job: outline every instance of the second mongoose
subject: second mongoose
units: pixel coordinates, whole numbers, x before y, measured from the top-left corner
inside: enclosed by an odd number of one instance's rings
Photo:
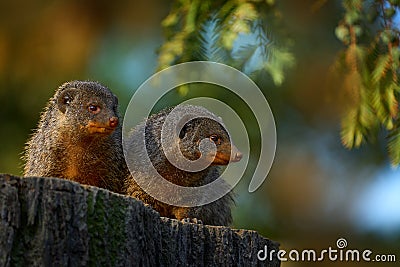
[[[117,97],[106,87],[97,82],[87,81],[73,81],[62,84],[56,91],[54,95],[49,101],[41,117],[38,127],[29,141],[28,141],[24,158],[26,162],[24,169],[24,176],[56,177],[68,179],[84,184],[103,188],[123,194],[123,180],[129,172],[123,156],[121,140],[122,136]]]
[[[216,120],[205,117],[195,118],[186,123],[182,128],[176,141],[183,155],[189,160],[193,161],[199,158],[201,155],[199,148],[200,141],[206,138],[212,141],[216,146],[216,154],[213,155],[213,163],[203,170],[192,172],[178,168],[169,161],[165,155],[163,150],[161,134],[163,125],[172,108],[169,108],[151,116],[133,129],[128,138],[127,144],[124,148],[127,150],[126,155],[130,167],[131,173],[128,177],[126,183],[126,190],[127,194],[141,200],[152,207],[159,212],[161,216],[192,222],[199,222],[209,225],[219,225],[226,226],[232,224],[231,207],[234,203],[233,194],[234,193],[230,192],[218,200],[202,206],[188,207],[180,207],[167,204],[160,201],[147,194],[137,183],[137,179],[148,179],[150,174],[143,158],[147,156],[151,159],[151,163],[160,175],[168,181],[180,186],[191,187],[202,186],[212,182],[221,175],[221,167],[231,162],[239,161],[243,155],[231,144],[229,136],[226,129]],[[199,111],[198,114],[202,112],[217,118],[216,116],[204,108],[196,106],[183,105],[183,109],[189,109],[193,112]],[[140,134],[144,129],[147,154],[146,156],[139,148],[143,138]],[[205,194],[204,198],[208,198]]]

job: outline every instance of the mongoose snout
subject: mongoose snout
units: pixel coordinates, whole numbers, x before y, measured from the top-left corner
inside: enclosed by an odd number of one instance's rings
[[[212,135],[210,138],[211,142],[213,140],[217,147],[217,151],[213,154],[211,153],[210,152],[209,157],[214,158],[212,161],[212,165],[227,165],[231,162],[238,162],[242,159],[243,155],[236,146],[226,140],[223,142],[219,139],[225,139],[229,138],[223,132],[224,138],[218,137],[217,141],[216,139],[216,135]],[[217,125],[214,127],[218,127],[218,123]]]
[[[97,133],[102,134],[109,134],[113,132],[117,127],[119,123],[119,119],[116,117],[111,117],[108,122],[109,123],[103,123],[96,121],[91,120],[89,121],[87,126],[89,133],[93,134]]]
[[[230,161],[233,162],[237,162],[241,160],[243,156],[243,154],[234,146],[232,146],[231,157]]]
[[[119,121],[117,117],[111,117],[109,120],[109,126],[112,128],[116,128],[118,125]]]

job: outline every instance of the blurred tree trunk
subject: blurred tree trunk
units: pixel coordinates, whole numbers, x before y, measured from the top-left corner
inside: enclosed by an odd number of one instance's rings
[[[108,266],[168,266],[185,265],[204,266],[227,265],[254,266],[258,265],[279,266],[280,264],[276,257],[271,261],[258,261],[257,252],[267,246],[269,251],[278,249],[278,244],[260,236],[255,231],[235,230],[225,227],[215,227],[184,223],[161,217],[149,207],[134,199],[94,187],[87,187],[65,180],[49,178],[20,178],[7,175],[0,175],[0,266],[80,266],[85,265]]]

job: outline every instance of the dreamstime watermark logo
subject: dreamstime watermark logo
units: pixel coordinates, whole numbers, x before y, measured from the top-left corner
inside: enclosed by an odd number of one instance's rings
[[[291,261],[300,262],[298,261],[314,262],[327,260],[331,261],[360,262],[362,261],[367,262],[396,262],[396,254],[374,254],[372,250],[368,249],[361,250],[357,249],[347,249],[348,244],[346,238],[339,238],[336,242],[336,248],[329,247],[325,249],[318,251],[314,249],[307,249],[301,250],[293,249],[288,252],[285,250],[268,250],[267,244],[266,246],[258,251],[257,256],[258,260],[263,261],[271,261],[275,258],[281,261]]]
[[[248,189],[250,193],[258,189],[266,178],[273,162],[276,146],[276,131],[273,115],[266,99],[261,91],[250,78],[241,72],[229,66],[213,62],[198,61],[179,64],[168,68],[153,75],[140,86],[131,99],[125,114],[122,135],[124,152],[128,166],[135,180],[145,192],[158,200],[171,205],[191,207],[204,205],[213,202],[228,193],[241,179],[248,165],[250,150],[249,136],[242,118],[227,104],[217,99],[208,97],[201,97],[193,98],[183,102],[174,108],[168,115],[162,127],[161,138],[161,144],[167,158],[175,167],[188,172],[195,172],[203,170],[212,164],[202,156],[197,160],[190,161],[183,156],[176,141],[179,137],[180,131],[185,124],[196,118],[209,118],[223,126],[233,141],[240,140],[242,144],[239,148],[243,155],[242,161],[229,165],[219,178],[208,184],[196,187],[186,187],[173,184],[162,177],[154,167],[147,151],[145,127],[134,127],[143,123],[144,118],[148,117],[154,107],[160,99],[172,90],[181,85],[200,83],[220,86],[228,90],[241,99],[251,110],[258,124],[260,135],[260,154]],[[210,150],[215,152],[216,148],[214,144],[208,140],[204,139],[198,145],[200,151]],[[135,132],[135,138],[140,138],[141,142],[134,142],[134,155],[132,151],[132,131],[133,127]],[[139,171],[146,174],[146,179],[136,179],[134,174]],[[140,160],[140,169],[136,161]]]
[[[342,249],[346,247],[347,247],[347,240],[343,238],[339,238],[336,243],[337,248]]]

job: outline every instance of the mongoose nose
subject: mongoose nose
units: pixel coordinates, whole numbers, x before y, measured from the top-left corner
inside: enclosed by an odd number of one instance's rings
[[[117,117],[111,117],[109,120],[109,126],[113,128],[117,127],[118,125],[119,120],[118,119]]]
[[[235,161],[240,161],[242,159],[243,155],[239,150],[237,153],[236,151],[236,154],[234,158],[235,158]]]
[[[231,155],[230,162],[237,162],[241,160],[243,156],[243,154],[235,147],[237,146],[231,145]]]

